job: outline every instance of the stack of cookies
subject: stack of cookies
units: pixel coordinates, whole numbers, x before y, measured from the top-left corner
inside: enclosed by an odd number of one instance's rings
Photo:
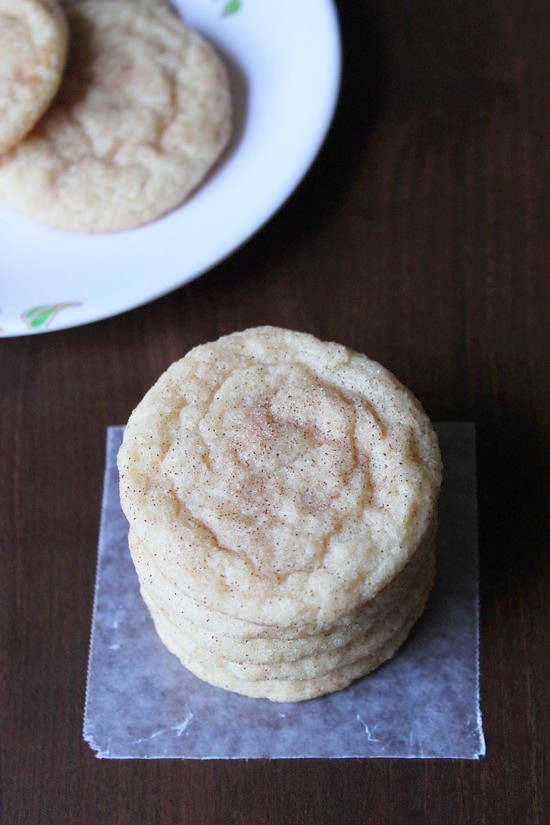
[[[386,369],[362,355],[301,333],[267,327],[237,333],[197,348],[167,370],[134,411],[127,426],[119,457],[121,503],[130,524],[129,545],[144,597],[161,639],[191,672],[207,682],[249,696],[288,702],[305,700],[343,688],[380,665],[395,653],[424,609],[433,580],[437,500],[442,469],[435,433],[417,400]]]
[[[26,215],[54,227],[78,232],[101,232],[129,229],[154,220],[181,204],[205,177],[228,143],[231,129],[231,101],[226,70],[211,46],[195,32],[185,26],[165,0],[74,0],[60,4],[55,0],[0,0],[0,198]]]

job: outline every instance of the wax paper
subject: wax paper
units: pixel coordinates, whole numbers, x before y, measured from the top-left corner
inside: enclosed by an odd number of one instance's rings
[[[244,697],[203,683],[186,670],[159,640],[142,599],[127,544],[128,527],[119,504],[116,456],[122,437],[123,427],[108,428],[106,461],[83,736],[100,758],[124,759],[169,758],[207,759],[388,757],[477,759],[486,752],[479,703],[478,608],[475,442],[475,425],[467,423],[436,424],[445,467],[439,514],[438,563],[436,582],[427,609],[403,647],[391,661],[343,691],[303,703],[285,704]]]

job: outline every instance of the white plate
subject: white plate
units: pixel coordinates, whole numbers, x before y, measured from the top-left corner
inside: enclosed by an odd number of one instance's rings
[[[176,0],[183,19],[210,39],[225,57],[230,70],[236,115],[235,135],[229,150],[205,183],[182,207],[150,225],[128,232],[88,236],[57,231],[35,223],[0,204],[0,326],[3,336],[16,336],[76,326],[118,314],[159,297],[200,275],[230,254],[268,220],[298,184],[318,152],[334,112],[340,80],[340,41],[336,11],[330,0]]]

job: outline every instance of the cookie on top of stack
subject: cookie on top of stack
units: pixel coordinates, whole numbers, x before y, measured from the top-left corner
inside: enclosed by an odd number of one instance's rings
[[[144,598],[161,639],[189,670],[207,682],[249,696],[291,702],[313,698],[342,688],[379,666],[396,652],[423,611],[434,579],[436,508],[441,472],[440,455],[434,430],[416,399],[382,366],[339,345],[320,341],[306,334],[266,327],[233,334],[194,349],[165,372],[131,415],[119,455],[121,503],[130,524],[129,544]]]
[[[164,0],[68,0],[61,6],[54,0],[20,0],[15,18],[2,8],[14,5],[0,0],[0,11],[11,24],[0,26],[0,112],[9,129],[0,125],[0,198],[31,218],[57,228],[79,232],[105,232],[129,229],[152,221],[179,206],[200,183],[226,147],[231,133],[231,103],[227,71],[215,51],[200,35],[186,27]],[[4,57],[6,41],[10,47]]]

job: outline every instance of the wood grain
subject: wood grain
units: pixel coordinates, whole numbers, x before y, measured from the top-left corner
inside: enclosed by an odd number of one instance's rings
[[[339,2],[346,56],[342,97],[330,136],[310,174],[278,215],[249,243],[209,274],[151,305],[111,320],[78,329],[0,342],[0,486],[1,598],[2,822],[6,825],[139,825],[147,823],[203,825],[327,825],[331,823],[542,825],[549,802],[544,746],[548,741],[548,635],[543,612],[548,596],[543,556],[548,525],[543,473],[548,430],[548,363],[550,132],[550,10],[544,0],[502,0],[485,4],[444,0],[374,0],[368,3]],[[384,760],[245,762],[97,762],[81,735],[106,425],[124,422],[137,401],[165,367],[194,345],[239,328],[265,323],[289,326],[345,343],[383,362],[417,393],[434,419],[474,420],[478,424],[481,586],[482,703],[488,754],[481,762]]]

